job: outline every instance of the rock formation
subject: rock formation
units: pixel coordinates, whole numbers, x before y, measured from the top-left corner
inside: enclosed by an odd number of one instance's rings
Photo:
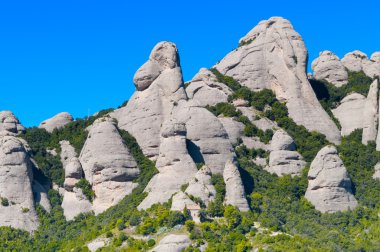
[[[43,128],[44,129],[50,133],[53,132],[54,129],[58,129],[73,121],[73,117],[68,113],[67,112],[64,112],[60,113],[51,118],[44,121],[39,125],[39,128]]]
[[[214,200],[216,193],[216,191],[213,185],[212,186],[211,177],[212,173],[208,166],[204,165],[195,175],[191,180],[186,190],[185,191],[188,195],[192,195],[196,197],[201,199],[205,204],[207,207],[209,202]]]
[[[139,209],[146,209],[156,203],[163,203],[169,200],[173,194],[179,191],[182,185],[187,184],[197,171],[196,165],[188,152],[186,144],[186,127],[184,123],[180,123],[170,120],[165,122],[162,128],[161,137],[160,152],[156,164],[159,173],[154,176],[146,187],[145,191],[149,193],[148,195],[139,206]]]
[[[166,236],[160,241],[158,245],[151,250],[151,252],[180,252],[187,248],[191,243],[191,241],[187,235],[177,235],[171,234]]]
[[[357,50],[346,54],[342,59],[341,61],[343,64],[349,71],[358,72],[363,70],[363,62],[367,61],[368,60],[367,55],[360,51]]]
[[[0,111],[0,136],[7,135],[16,135],[24,131],[24,127],[21,125],[19,121],[13,113],[9,111]]]
[[[195,204],[184,192],[180,191],[173,195],[172,202],[171,210],[174,211],[178,211],[182,212],[188,204],[189,205],[193,205]]]
[[[290,117],[298,124],[305,126],[309,130],[315,130],[325,135],[327,139],[335,143],[340,142],[340,137],[339,130],[320,105],[308,81],[306,73],[307,50],[301,37],[293,28],[289,21],[278,17],[274,17],[260,23],[244,37],[240,41],[240,43],[246,43],[230,53],[215,66],[221,73],[233,77],[243,85],[248,87],[253,90],[265,89],[272,89],[279,100],[285,101],[288,108]]]
[[[182,75],[177,48],[174,43],[166,42],[161,42],[155,46],[150,55],[149,59],[136,73],[134,77],[134,82],[137,90],[131,98],[126,106],[116,111],[112,114],[118,121],[119,127],[131,133],[136,139],[145,155],[154,160],[158,157],[160,142],[160,136],[161,126],[165,119],[169,117],[172,107],[182,99],[187,99],[186,93],[183,87]]]
[[[235,119],[227,117],[218,117],[219,120],[222,124],[228,135],[229,139],[232,144],[237,144],[239,137],[240,139],[244,132],[244,124],[235,120]]]
[[[32,187],[33,179],[32,168],[32,164],[26,149],[22,141],[13,136],[2,136],[0,139],[0,196],[1,200],[0,209],[0,226],[10,226],[14,228],[24,229],[30,232],[36,230],[39,224],[37,214],[35,210],[35,205]],[[14,134],[14,128],[8,128],[11,135]]]
[[[363,113],[363,130],[362,143],[366,145],[369,141],[374,141],[376,140],[378,124],[379,111],[378,96],[378,80],[376,79],[371,85],[365,103]]]
[[[341,133],[342,136],[347,136],[356,129],[362,129],[364,120],[363,115],[363,110],[366,102],[366,98],[362,95],[357,93],[352,93],[341,100],[340,105],[336,108],[332,110],[333,115],[338,119],[342,128]]]
[[[194,77],[186,88],[186,92],[189,98],[195,101],[197,101],[199,105],[204,107],[207,105],[213,106],[218,103],[227,102],[228,95],[232,94],[232,90],[223,83],[218,82],[214,74],[208,69],[202,68]]]
[[[244,212],[249,211],[249,208],[248,203],[246,199],[244,188],[240,174],[237,166],[231,160],[227,160],[225,168],[223,174],[224,181],[226,185],[226,189],[225,202],[223,202],[227,205],[231,205],[235,206],[239,208],[239,210]]]
[[[318,80],[325,80],[330,83],[338,87],[345,85],[348,81],[348,75],[347,71],[342,63],[337,56],[333,53],[329,51],[324,51],[320,53],[318,58],[313,61],[311,66],[314,73],[314,78]]]
[[[66,140],[61,140],[60,143],[61,150],[60,155],[61,162],[64,168],[68,163],[69,163],[71,159],[77,156],[77,154],[74,148],[70,143],[70,142]]]
[[[271,143],[271,150],[269,158],[269,166],[266,167],[266,170],[279,176],[288,175],[296,176],[300,175],[303,168],[305,167],[306,163],[303,158],[299,153],[295,151],[296,147],[294,141],[286,132],[282,130],[277,130],[273,136]]]
[[[97,214],[116,204],[127,195],[130,194],[137,184],[132,181],[139,175],[139,169],[134,159],[125,145],[120,135],[113,119],[109,118],[98,118],[93,124],[90,131],[79,158],[85,174],[85,178],[89,181],[96,196],[93,205],[93,211]]]
[[[353,209],[357,206],[357,202],[352,192],[352,184],[346,169],[342,161],[339,157],[336,148],[332,146],[326,146],[319,151],[312,163],[308,175],[309,182],[305,197],[307,199],[314,205],[316,209],[324,213],[332,213],[346,210]]]

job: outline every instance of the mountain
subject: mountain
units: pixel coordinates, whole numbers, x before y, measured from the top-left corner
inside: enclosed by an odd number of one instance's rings
[[[380,53],[374,53],[370,59],[363,52],[355,51],[340,59],[332,52],[324,51],[312,62],[313,75],[306,73],[308,53],[302,38],[287,19],[273,17],[259,23],[240,40],[238,47],[209,69],[203,68],[188,82],[184,83],[178,49],[173,42],[160,42],[153,48],[147,61],[137,71],[134,77],[135,92],[130,99],[118,108],[103,110],[90,117],[75,120],[66,111],[42,122],[38,127],[25,128],[10,111],[0,112],[0,248],[6,251],[258,251],[374,251],[378,250],[380,233],[378,212],[380,205],[380,183],[378,174],[380,161],[379,100]]]

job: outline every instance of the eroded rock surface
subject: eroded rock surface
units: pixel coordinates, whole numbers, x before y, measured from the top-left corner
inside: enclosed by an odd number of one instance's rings
[[[379,110],[378,97],[378,80],[376,79],[371,85],[365,102],[363,114],[363,128],[362,143],[366,145],[369,141],[374,141],[376,140],[378,125]]]
[[[226,189],[225,202],[226,205],[231,205],[235,206],[239,208],[239,210],[244,212],[249,211],[249,208],[245,193],[244,188],[240,174],[237,166],[230,160],[229,159],[226,163],[225,168],[223,174],[224,181],[226,185]]]
[[[357,202],[352,192],[352,184],[346,169],[342,161],[339,157],[336,148],[332,146],[326,146],[319,151],[312,163],[308,175],[309,182],[305,197],[307,199],[314,205],[316,209],[324,213],[331,213],[353,209],[357,206]]]
[[[196,197],[201,199],[205,204],[207,206],[209,202],[214,200],[216,193],[216,191],[213,185],[212,186],[211,177],[212,173],[208,166],[204,165],[195,175],[195,177],[191,179],[187,188],[185,191],[187,194],[192,195]]]
[[[253,90],[266,89],[264,88],[273,90],[279,100],[285,101],[288,108],[290,117],[298,124],[305,126],[309,131],[314,130],[326,135],[327,139],[335,143],[339,143],[340,139],[340,132],[328,115],[323,109],[317,99],[308,81],[306,73],[307,50],[301,37],[294,29],[288,20],[278,17],[273,17],[268,20],[262,21],[244,37],[239,41],[246,44],[238,48],[230,53],[215,66],[221,73],[233,77],[243,85],[248,87]]]
[[[181,252],[191,244],[191,241],[187,235],[178,235],[170,234],[163,238],[156,247],[155,247],[150,251],[159,252]]]
[[[300,175],[303,168],[305,167],[306,163],[301,155],[296,151],[296,147],[294,141],[286,132],[282,130],[277,130],[273,136],[271,143],[271,150],[269,158],[269,164],[266,168],[266,170],[279,176],[287,175],[298,176]]]
[[[356,129],[362,129],[363,127],[364,117],[363,119],[364,114],[363,112],[366,101],[366,97],[357,93],[353,93],[343,98],[338,107],[332,110],[333,115],[338,119],[342,128],[341,133],[342,136],[347,136]]]
[[[98,118],[93,124],[90,131],[79,158],[81,164],[86,178],[92,186],[96,196],[93,205],[93,209],[96,214],[100,213],[112,206],[116,204],[133,190],[138,185],[132,181],[138,176],[140,172],[136,162],[125,145],[119,133],[114,120],[110,118]]]
[[[24,131],[25,129],[20,123],[16,116],[10,111],[0,111],[0,136],[9,135],[16,135]]]
[[[348,81],[348,74],[343,64],[335,54],[329,51],[324,51],[320,53],[318,58],[313,61],[311,66],[314,73],[314,78],[318,80],[325,80],[330,83],[338,87],[345,85]]]
[[[39,128],[42,128],[51,133],[54,129],[58,129],[73,121],[73,117],[70,114],[66,112],[61,112],[63,113],[60,113],[51,118],[44,121],[39,125]]]
[[[208,69],[202,68],[194,77],[191,81],[186,89],[186,94],[187,92],[189,98],[197,101],[199,105],[204,107],[208,105],[213,106],[218,103],[227,102],[228,95],[232,94],[232,90],[223,83],[218,82],[214,74]]]
[[[10,226],[14,228],[24,229],[31,232],[37,229],[39,224],[38,217],[35,209],[35,205],[32,187],[33,179],[32,168],[32,164],[26,149],[22,141],[13,136],[2,136],[0,139],[0,196],[2,200],[2,204],[0,204],[0,226]],[[10,132],[13,133],[13,127]]]

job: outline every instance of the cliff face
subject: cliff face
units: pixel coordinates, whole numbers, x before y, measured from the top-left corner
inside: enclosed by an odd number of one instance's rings
[[[310,131],[314,130],[326,135],[328,140],[335,143],[339,143],[340,139],[339,130],[321,106],[316,97],[308,81],[306,73],[307,51],[304,43],[301,37],[294,29],[288,20],[277,17],[273,17],[268,20],[262,21],[245,36],[240,39],[241,46],[230,53],[218,63],[215,66],[221,73],[233,77],[243,85],[248,87],[252,90],[269,89],[273,90],[279,100],[285,101],[288,108],[290,117],[298,124],[305,126]]]

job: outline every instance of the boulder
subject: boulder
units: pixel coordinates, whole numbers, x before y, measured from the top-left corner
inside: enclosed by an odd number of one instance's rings
[[[190,181],[188,186],[185,191],[188,195],[192,195],[196,197],[201,199],[205,204],[207,207],[209,202],[213,201],[215,199],[216,191],[213,185],[211,180],[211,176],[212,174],[210,169],[208,166],[204,165],[195,175]]]
[[[191,241],[187,235],[177,235],[171,234],[166,236],[160,241],[158,245],[151,250],[151,252],[180,252],[187,248],[190,244],[191,246]]]
[[[96,196],[93,205],[93,209],[96,214],[100,213],[112,206],[115,205],[127,195],[131,193],[133,189],[138,185],[132,181],[138,176],[140,172],[136,162],[130,153],[119,133],[115,121],[110,118],[104,117],[96,120],[92,126],[82,150],[79,159],[83,169],[86,178],[92,186]]]
[[[33,194],[35,203],[37,203],[41,205],[49,214],[51,210],[51,206],[48,195],[49,187],[41,185],[37,180],[33,180],[32,185]]]
[[[10,111],[0,111],[0,136],[9,135],[14,136],[24,131],[25,130],[23,126],[20,123],[16,116]]]
[[[180,191],[173,195],[172,202],[171,210],[174,211],[178,211],[182,212],[188,204],[189,205],[193,205],[195,204],[184,192]]]
[[[339,121],[342,128],[341,133],[342,136],[347,136],[356,129],[363,129],[364,114],[363,112],[366,101],[366,97],[360,94],[356,93],[352,93],[344,98],[342,100],[337,108],[331,110],[333,114]]]
[[[32,167],[32,163],[23,142],[14,136],[2,136],[0,139],[0,195],[1,199],[0,210],[0,226],[10,226],[14,228],[22,229],[31,232],[37,229],[39,225],[38,217],[35,208],[35,204],[32,187],[33,180]]]
[[[342,59],[341,61],[342,63],[349,71],[358,72],[363,70],[363,62],[368,61],[368,58],[366,54],[360,51],[357,50],[346,54]]]
[[[138,209],[146,209],[157,203],[165,203],[171,198],[173,194],[179,191],[182,185],[187,184],[197,171],[196,165],[188,152],[186,142],[186,128],[185,124],[173,120],[169,120],[164,123],[161,131],[160,152],[156,164],[159,173],[154,176],[149,182],[145,190],[149,194],[138,207]]]
[[[335,54],[329,51],[324,51],[320,53],[318,58],[313,61],[311,66],[314,73],[314,78],[318,80],[324,80],[338,87],[340,87],[348,83],[348,74],[343,64]]]
[[[379,180],[380,178],[380,163],[376,164],[374,168],[375,172],[374,171],[373,179],[375,179]]]
[[[64,112],[60,113],[51,118],[44,121],[38,127],[44,129],[50,133],[53,132],[54,129],[58,129],[63,127],[67,124],[73,121],[73,117],[68,113],[66,112]]]
[[[369,141],[374,141],[376,140],[378,124],[379,111],[378,96],[378,80],[376,79],[371,85],[364,105],[363,116],[363,130],[362,143],[366,145]]]
[[[269,158],[269,165],[265,168],[268,172],[277,174],[279,176],[288,175],[295,176],[299,176],[306,164],[302,157],[299,153],[295,151],[296,147],[294,141],[286,132],[282,130],[277,130],[272,138],[271,145],[271,150]]]
[[[209,70],[203,67],[194,77],[186,88],[186,92],[189,98],[197,101],[199,105],[204,107],[208,105],[213,106],[219,103],[227,102],[228,96],[232,94],[232,90],[229,87],[222,83],[218,82],[216,76]]]
[[[78,158],[74,157],[70,160],[70,161],[65,167],[65,177],[64,186],[65,190],[70,191],[72,191],[75,186],[83,176],[83,173],[82,166]]]
[[[380,52],[376,52],[374,53],[373,53],[370,60],[366,61],[363,62],[363,70],[367,76],[371,77],[372,78],[380,77]]]
[[[307,199],[314,205],[317,210],[326,213],[334,213],[340,211],[351,210],[355,208],[358,204],[352,192],[352,184],[346,169],[342,161],[339,157],[338,153],[335,147],[331,146],[326,146],[320,150],[311,164],[308,176],[309,182],[305,197]]]
[[[226,162],[225,168],[223,174],[224,181],[226,185],[226,189],[225,202],[226,205],[230,205],[238,207],[240,211],[245,212],[249,211],[249,208],[245,193],[243,184],[238,168],[235,163],[230,160]]]
[[[271,89],[279,100],[285,102],[289,112],[289,116],[298,124],[305,126],[310,131],[314,130],[326,135],[327,139],[335,143],[339,143],[340,139],[340,133],[337,127],[321,106],[309,82],[305,71],[308,54],[301,36],[296,32],[288,20],[278,17],[273,17],[268,20],[262,21],[244,37],[239,42],[245,44],[230,53],[217,64],[215,66],[221,73],[232,77],[242,84],[252,90]]]
[[[70,191],[65,190],[63,197],[62,206],[64,213],[64,215],[67,221],[73,220],[75,217],[82,213],[87,213],[91,211],[92,211],[92,205],[90,202],[83,193],[81,188],[73,187],[74,188]]]
[[[119,128],[126,130],[135,137],[144,154],[153,160],[157,159],[159,152],[161,124],[170,117],[170,113],[173,107],[182,99],[188,99],[184,88],[178,52],[175,44],[168,42],[160,42],[155,46],[150,55],[149,59],[136,73],[134,77],[134,82],[137,90],[133,95],[126,106],[114,111],[116,112],[110,114],[117,119]]]

